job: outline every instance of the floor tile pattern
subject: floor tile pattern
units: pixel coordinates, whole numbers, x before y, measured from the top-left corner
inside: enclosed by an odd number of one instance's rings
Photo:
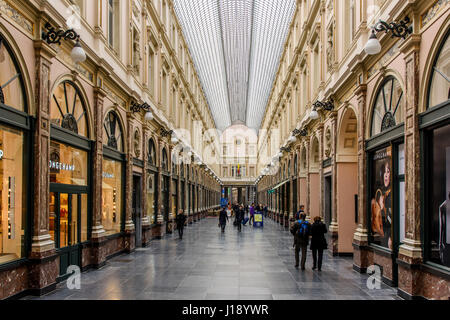
[[[352,270],[352,258],[344,257],[334,257],[324,253],[324,264],[321,272],[313,271],[311,252],[308,252],[307,269],[303,271],[294,268],[294,252],[292,247],[293,239],[290,233],[281,226],[266,218],[264,228],[243,227],[240,234],[232,224],[228,225],[224,234],[219,231],[217,218],[208,218],[186,227],[183,240],[179,240],[176,234],[166,236],[161,240],[152,241],[148,248],[138,248],[135,252],[118,256],[108,261],[103,268],[81,273],[81,290],[69,290],[65,282],[59,283],[57,290],[42,297],[24,297],[29,299],[59,300],[63,299],[96,300],[124,299],[131,300],[149,299],[154,300],[326,300],[390,300],[397,299],[396,290],[381,283],[381,289],[370,290],[367,286],[368,275],[362,275]]]

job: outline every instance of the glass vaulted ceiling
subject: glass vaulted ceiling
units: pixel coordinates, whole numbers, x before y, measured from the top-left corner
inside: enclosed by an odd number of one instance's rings
[[[290,24],[295,10],[295,0],[174,0],[175,10],[179,20],[216,124],[218,129],[223,130],[235,123],[244,122],[248,127],[258,130],[260,126],[265,109],[277,70]]]

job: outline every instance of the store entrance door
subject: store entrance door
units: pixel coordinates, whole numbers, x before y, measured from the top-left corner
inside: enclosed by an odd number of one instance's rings
[[[141,207],[142,189],[141,176],[137,175],[133,175],[133,187],[132,212],[133,222],[135,226],[135,243],[136,247],[142,247],[142,227],[141,223],[142,219],[142,205]]]
[[[50,214],[49,218],[50,234],[55,242],[55,246],[60,256],[60,279],[63,280],[71,275],[67,271],[69,267],[73,265],[81,267],[81,248],[80,243],[87,238],[87,232],[86,220],[82,219],[83,215],[87,220],[87,194],[75,193],[68,193],[50,192]]]

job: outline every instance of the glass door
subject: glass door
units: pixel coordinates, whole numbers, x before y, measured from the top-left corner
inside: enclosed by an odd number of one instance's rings
[[[87,240],[87,194],[65,193],[51,192],[49,205],[50,216],[50,234],[60,255],[60,277],[63,278],[69,276],[66,274],[67,268],[71,265],[81,266],[81,252],[80,243]]]

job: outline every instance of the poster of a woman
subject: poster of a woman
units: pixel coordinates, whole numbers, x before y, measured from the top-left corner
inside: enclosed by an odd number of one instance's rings
[[[373,197],[371,201],[371,231],[374,243],[392,249],[391,228],[392,230],[392,202],[391,191],[392,177],[391,170],[392,150],[390,146],[379,151],[375,152],[373,159],[373,172],[372,183]]]

